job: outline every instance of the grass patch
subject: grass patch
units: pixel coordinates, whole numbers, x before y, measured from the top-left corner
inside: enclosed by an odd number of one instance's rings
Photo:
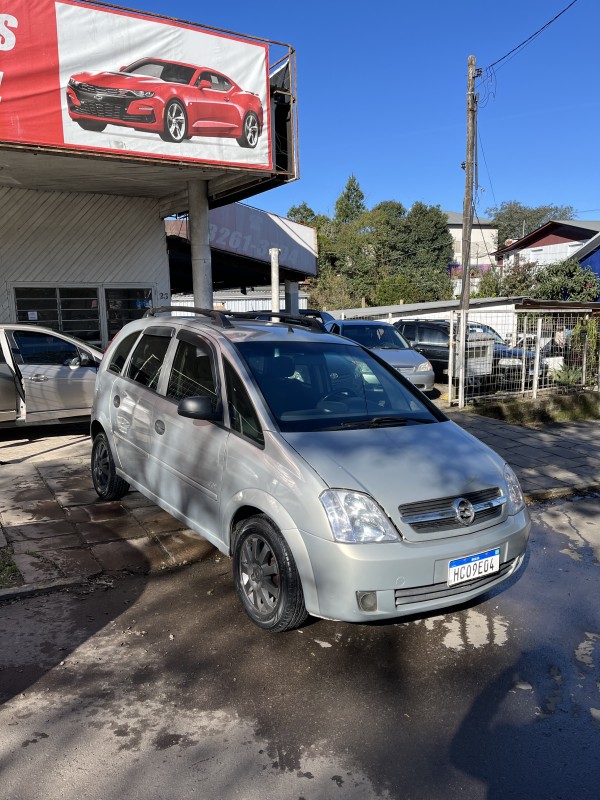
[[[0,548],[0,588],[9,588],[23,584],[22,576],[13,561],[11,547]]]

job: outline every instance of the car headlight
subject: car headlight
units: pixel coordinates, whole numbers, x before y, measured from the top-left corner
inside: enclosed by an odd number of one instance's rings
[[[522,360],[518,358],[501,358],[498,363],[500,367],[522,367]]]
[[[326,490],[320,495],[320,499],[326,512],[334,538],[338,542],[349,543],[396,542],[400,540],[399,534],[381,509],[369,495],[357,492],[344,490]]]
[[[433,371],[432,364],[428,361],[424,361],[424,362],[418,365],[416,369],[416,372],[420,372]]]
[[[130,95],[136,98],[149,98],[153,97],[155,93],[151,91],[135,90],[129,90]]]
[[[508,493],[508,511],[509,515],[515,515],[525,507],[525,501],[519,481],[513,469],[507,464],[505,464],[504,471],[504,478],[506,482]]]

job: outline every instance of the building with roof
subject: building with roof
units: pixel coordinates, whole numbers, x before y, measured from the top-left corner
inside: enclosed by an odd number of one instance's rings
[[[495,263],[494,254],[497,248],[497,224],[492,220],[479,217],[474,217],[471,235],[470,266],[479,268]],[[457,265],[462,265],[463,214],[458,212],[445,211],[448,221],[448,228],[453,240],[454,255],[453,262]]]
[[[529,263],[543,266],[570,258],[575,257],[584,265],[582,253],[590,241],[600,233],[600,221],[584,220],[551,220],[518,240],[508,240],[496,253],[498,264],[504,271],[520,264]],[[600,257],[595,271],[600,274]],[[600,239],[597,244],[600,248]]]

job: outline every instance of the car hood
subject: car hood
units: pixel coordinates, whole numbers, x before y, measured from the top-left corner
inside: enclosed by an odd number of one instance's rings
[[[399,369],[413,369],[428,360],[423,355],[411,349],[391,348],[384,348],[374,347],[369,349],[387,363],[392,366]]]
[[[503,459],[450,420],[438,423],[363,429],[282,433],[283,438],[296,450],[330,488],[340,488],[368,493],[383,507],[391,518],[397,520],[399,515],[398,506],[406,503],[459,495],[492,487],[504,487]]]
[[[521,360],[525,357],[526,360],[533,360],[535,357],[535,353],[529,350],[526,350],[522,348],[516,348],[505,345],[495,344],[494,351],[496,357],[503,358],[509,358]]]
[[[157,78],[137,74],[135,75],[118,71],[114,72],[81,73],[72,76],[72,80],[82,83],[86,83],[101,88],[128,89],[141,89],[159,86],[164,86],[165,82]]]

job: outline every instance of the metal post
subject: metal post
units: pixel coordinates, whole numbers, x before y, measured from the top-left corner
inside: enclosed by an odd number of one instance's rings
[[[189,234],[191,249],[192,277],[194,301],[194,305],[201,308],[213,309],[213,292],[211,254],[209,237],[207,181],[189,181],[188,186],[189,216]]]
[[[537,399],[538,390],[541,346],[542,324],[542,317],[538,316],[537,322],[536,345],[534,363],[533,388],[533,399]],[[523,355],[523,359],[525,362],[525,349],[524,347]]]
[[[449,346],[448,370],[447,374],[448,382],[448,402],[450,406],[453,404],[454,398],[454,385],[455,347],[454,336],[455,316],[455,312],[451,310],[450,315]]]
[[[588,345],[589,337],[588,330],[586,326],[585,337],[583,346],[582,357],[582,388],[585,387],[586,382],[587,364]],[[589,317],[585,317],[587,323],[588,319],[589,321]]]
[[[523,340],[522,351],[523,355],[521,361],[521,392],[524,396],[526,388],[526,366],[527,364],[525,355],[526,351],[527,340],[528,320],[528,315],[525,315],[524,320]]]
[[[271,282],[272,304],[272,312],[280,312],[280,289],[279,266],[279,258],[280,250],[277,248],[270,248],[269,252],[271,259]]]

